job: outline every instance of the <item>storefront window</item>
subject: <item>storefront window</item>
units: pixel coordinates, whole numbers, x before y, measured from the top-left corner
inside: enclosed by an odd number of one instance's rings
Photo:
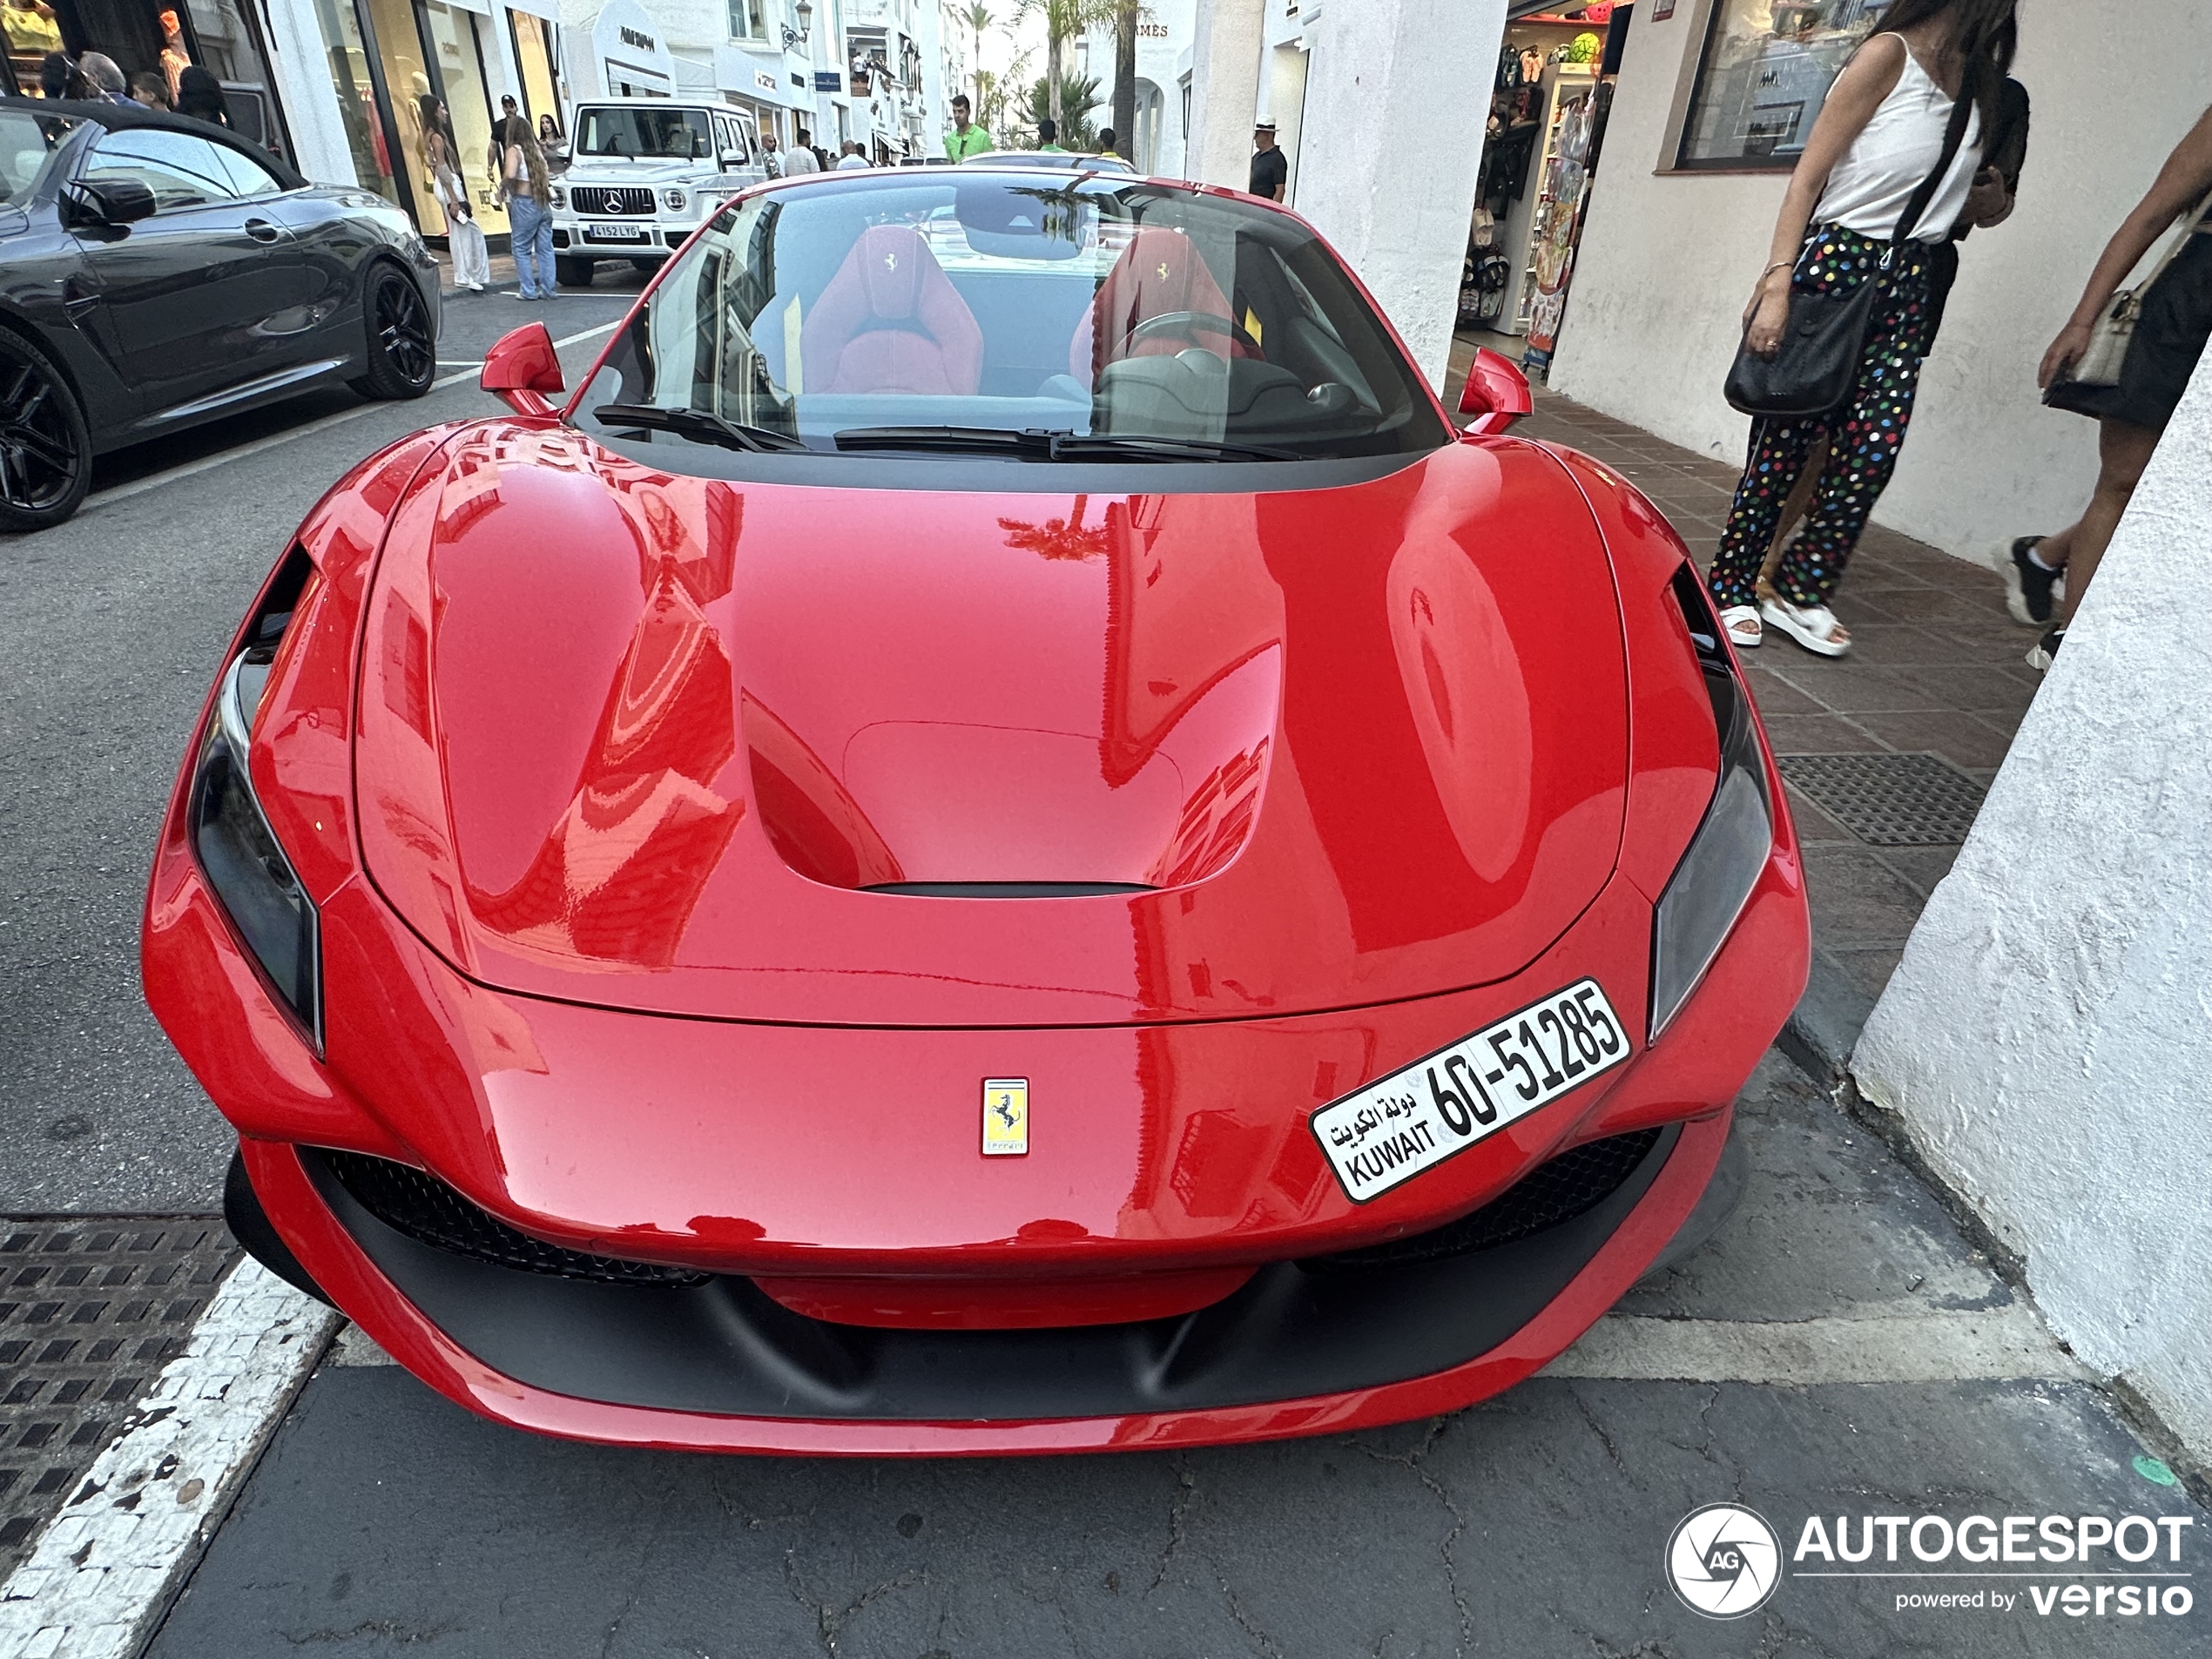
[[[1892,0],[1716,0],[1677,159],[1682,169],[1790,169],[1801,154],[1834,78],[1859,44],[1874,30]]]
[[[731,38],[738,40],[764,40],[767,33],[767,0],[727,0],[727,13]]]

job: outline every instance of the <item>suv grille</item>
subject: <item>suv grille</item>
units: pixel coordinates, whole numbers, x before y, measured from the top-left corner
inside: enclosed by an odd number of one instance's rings
[[[575,211],[581,214],[651,216],[654,210],[654,193],[650,187],[576,185],[570,188],[570,200]]]
[[[1524,1239],[1587,1213],[1616,1191],[1637,1170],[1662,1134],[1656,1128],[1588,1143],[1544,1163],[1487,1205],[1431,1231],[1375,1246],[1305,1260],[1298,1264],[1310,1273],[1327,1274],[1408,1264],[1492,1249]]]
[[[705,1283],[711,1275],[679,1268],[577,1252],[538,1240],[499,1221],[428,1173],[398,1163],[350,1152],[326,1150],[321,1154],[333,1175],[361,1205],[394,1229],[415,1239],[462,1256],[502,1266],[571,1279],[641,1285],[685,1285]]]

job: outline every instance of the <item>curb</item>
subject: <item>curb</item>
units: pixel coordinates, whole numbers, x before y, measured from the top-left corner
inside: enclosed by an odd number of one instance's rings
[[[1831,1093],[1849,1080],[1849,1060],[1875,1004],[1833,960],[1817,947],[1812,954],[1806,988],[1777,1041],[1777,1046],[1817,1083]]]

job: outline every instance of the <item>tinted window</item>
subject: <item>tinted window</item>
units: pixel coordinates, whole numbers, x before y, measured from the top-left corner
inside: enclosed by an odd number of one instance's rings
[[[218,148],[210,142],[190,135],[157,128],[109,132],[99,139],[83,177],[89,182],[119,179],[138,180],[152,191],[158,210],[165,211],[236,199],[240,195]]]
[[[1242,445],[1223,459],[1304,460],[1420,453],[1450,437],[1423,382],[1334,256],[1298,221],[1264,208],[1132,179],[948,171],[942,175],[850,176],[744,199],[722,211],[678,258],[580,401],[578,418],[604,434],[648,429],[591,412],[610,402],[700,411],[798,439],[817,453],[859,455],[900,448],[899,428],[933,428],[916,452],[1035,453],[1053,435],[1051,460],[1098,460],[1102,445],[1057,447],[1060,438],[1127,440],[1114,459],[1186,460]],[[681,450],[687,440],[663,429],[648,441]]]
[[[241,197],[253,198],[282,191],[286,186],[254,158],[240,152],[223,146],[210,145],[226,172],[235,192]]]

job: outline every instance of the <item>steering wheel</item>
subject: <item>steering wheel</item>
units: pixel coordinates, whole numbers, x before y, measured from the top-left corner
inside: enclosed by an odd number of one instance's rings
[[[1161,333],[1177,333],[1196,346],[1201,333],[1221,334],[1246,344],[1255,356],[1261,355],[1259,342],[1249,331],[1233,319],[1217,314],[1185,310],[1162,313],[1139,321],[1129,333],[1131,342]]]

